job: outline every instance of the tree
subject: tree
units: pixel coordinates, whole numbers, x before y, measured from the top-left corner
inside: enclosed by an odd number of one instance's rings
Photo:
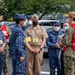
[[[5,14],[6,14],[7,10],[7,7],[5,6],[5,2],[4,2],[1,0],[0,1],[0,15]]]
[[[54,13],[57,14],[58,12],[65,13],[63,12],[68,12],[68,6],[65,5],[71,5],[72,3],[72,1],[70,0],[66,1],[68,0],[3,0],[4,4],[4,7],[6,7],[7,11],[5,11],[4,15],[7,19],[8,18],[12,16],[16,13],[23,13],[28,14],[32,14],[36,13],[37,14],[41,14],[40,18],[46,14]]]

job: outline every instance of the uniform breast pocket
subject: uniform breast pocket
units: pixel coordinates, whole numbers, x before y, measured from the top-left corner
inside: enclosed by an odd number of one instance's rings
[[[43,34],[42,32],[38,32],[37,34],[38,38],[42,38]]]
[[[28,36],[32,36],[32,31],[29,31],[28,34]]]

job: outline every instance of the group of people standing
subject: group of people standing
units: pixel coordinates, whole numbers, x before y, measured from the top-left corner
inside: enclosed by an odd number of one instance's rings
[[[64,22],[63,25],[63,29],[61,29],[61,27],[59,23],[59,22],[54,23],[53,28],[53,30],[48,33],[48,38],[46,39],[46,43],[48,47],[49,60],[50,70],[50,75],[55,75],[55,70],[57,67],[57,75],[75,75],[75,12],[70,12],[68,15],[68,19],[69,21],[68,22]]]
[[[46,30],[42,27],[39,25],[38,24],[38,19],[39,19],[37,15],[35,13],[32,17],[32,26],[30,21],[29,19],[28,25],[30,25],[25,27],[25,15],[23,14],[17,14],[14,16],[14,20],[16,23],[16,25],[12,30],[9,40],[9,56],[12,60],[12,65],[13,71],[12,75],[33,75],[33,71],[35,75],[41,75],[41,67],[43,56],[43,48],[46,41],[47,35]],[[6,40],[3,34],[2,29],[2,25],[0,25],[1,27],[1,31],[2,35],[1,40],[1,46],[0,50],[1,52],[0,54],[4,56],[4,49],[6,42]],[[4,64],[4,59],[1,57],[0,61],[1,60],[0,64],[1,62],[0,72],[2,73],[3,64]],[[2,61],[3,59],[3,62]]]
[[[55,75],[55,70],[57,67],[57,75],[74,75],[75,73],[75,51],[74,53],[75,49],[75,38],[74,40],[75,36],[74,30],[75,28],[75,12],[70,12],[69,15],[69,23],[65,22],[63,25],[63,29],[61,29],[61,23],[59,22],[54,22],[53,25],[53,29],[47,33],[45,29],[42,26],[38,25],[38,23],[39,17],[35,14],[34,13],[31,19],[29,15],[29,19],[28,26],[26,26],[24,25],[25,19],[25,15],[23,14],[17,14],[14,16],[14,20],[16,23],[16,25],[12,30],[9,40],[9,55],[12,60],[12,63],[13,71],[12,75],[33,75],[34,72],[34,75],[41,75],[41,67],[43,58],[43,54],[44,48],[43,48],[45,44],[46,43],[48,47],[49,63],[50,71],[50,75]],[[6,44],[7,43],[4,35],[3,34],[2,30],[2,26],[0,23],[0,75],[1,75],[2,70],[4,62],[4,58],[5,52],[4,54],[5,49],[4,48]]]

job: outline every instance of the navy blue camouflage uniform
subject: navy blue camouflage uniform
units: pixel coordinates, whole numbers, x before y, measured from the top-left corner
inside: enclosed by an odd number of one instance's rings
[[[49,50],[48,51],[49,59],[50,71],[50,75],[55,75],[55,68],[57,68],[57,75],[61,75],[61,57],[60,59],[61,53],[61,48],[55,48],[55,44],[61,40],[57,37],[60,35],[63,35],[64,33],[62,29],[60,31],[56,32],[53,30],[48,33],[48,37],[49,36],[46,40],[46,44],[47,44]]]
[[[10,42],[10,56],[12,59],[13,71],[12,75],[26,75],[26,52],[25,48],[26,50],[24,40],[25,39],[24,30],[18,25],[17,25],[13,28],[12,33],[13,34],[11,34],[9,42]],[[20,62],[20,58],[21,56],[24,57],[24,61]]]
[[[25,25],[24,30],[26,30],[29,26],[29,21],[28,23],[29,19],[32,19],[32,15],[28,15],[27,17],[28,21],[26,23],[26,27]]]
[[[1,75],[4,62],[4,52],[2,53],[0,53],[0,75]],[[0,47],[4,46],[3,45],[2,42],[5,43],[6,43],[6,40],[2,31],[1,29],[0,31]]]

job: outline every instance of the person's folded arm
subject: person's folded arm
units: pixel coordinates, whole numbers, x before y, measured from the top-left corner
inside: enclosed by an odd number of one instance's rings
[[[54,48],[55,47],[55,43],[52,43],[49,38],[49,36],[46,40],[46,43],[48,47]]]

